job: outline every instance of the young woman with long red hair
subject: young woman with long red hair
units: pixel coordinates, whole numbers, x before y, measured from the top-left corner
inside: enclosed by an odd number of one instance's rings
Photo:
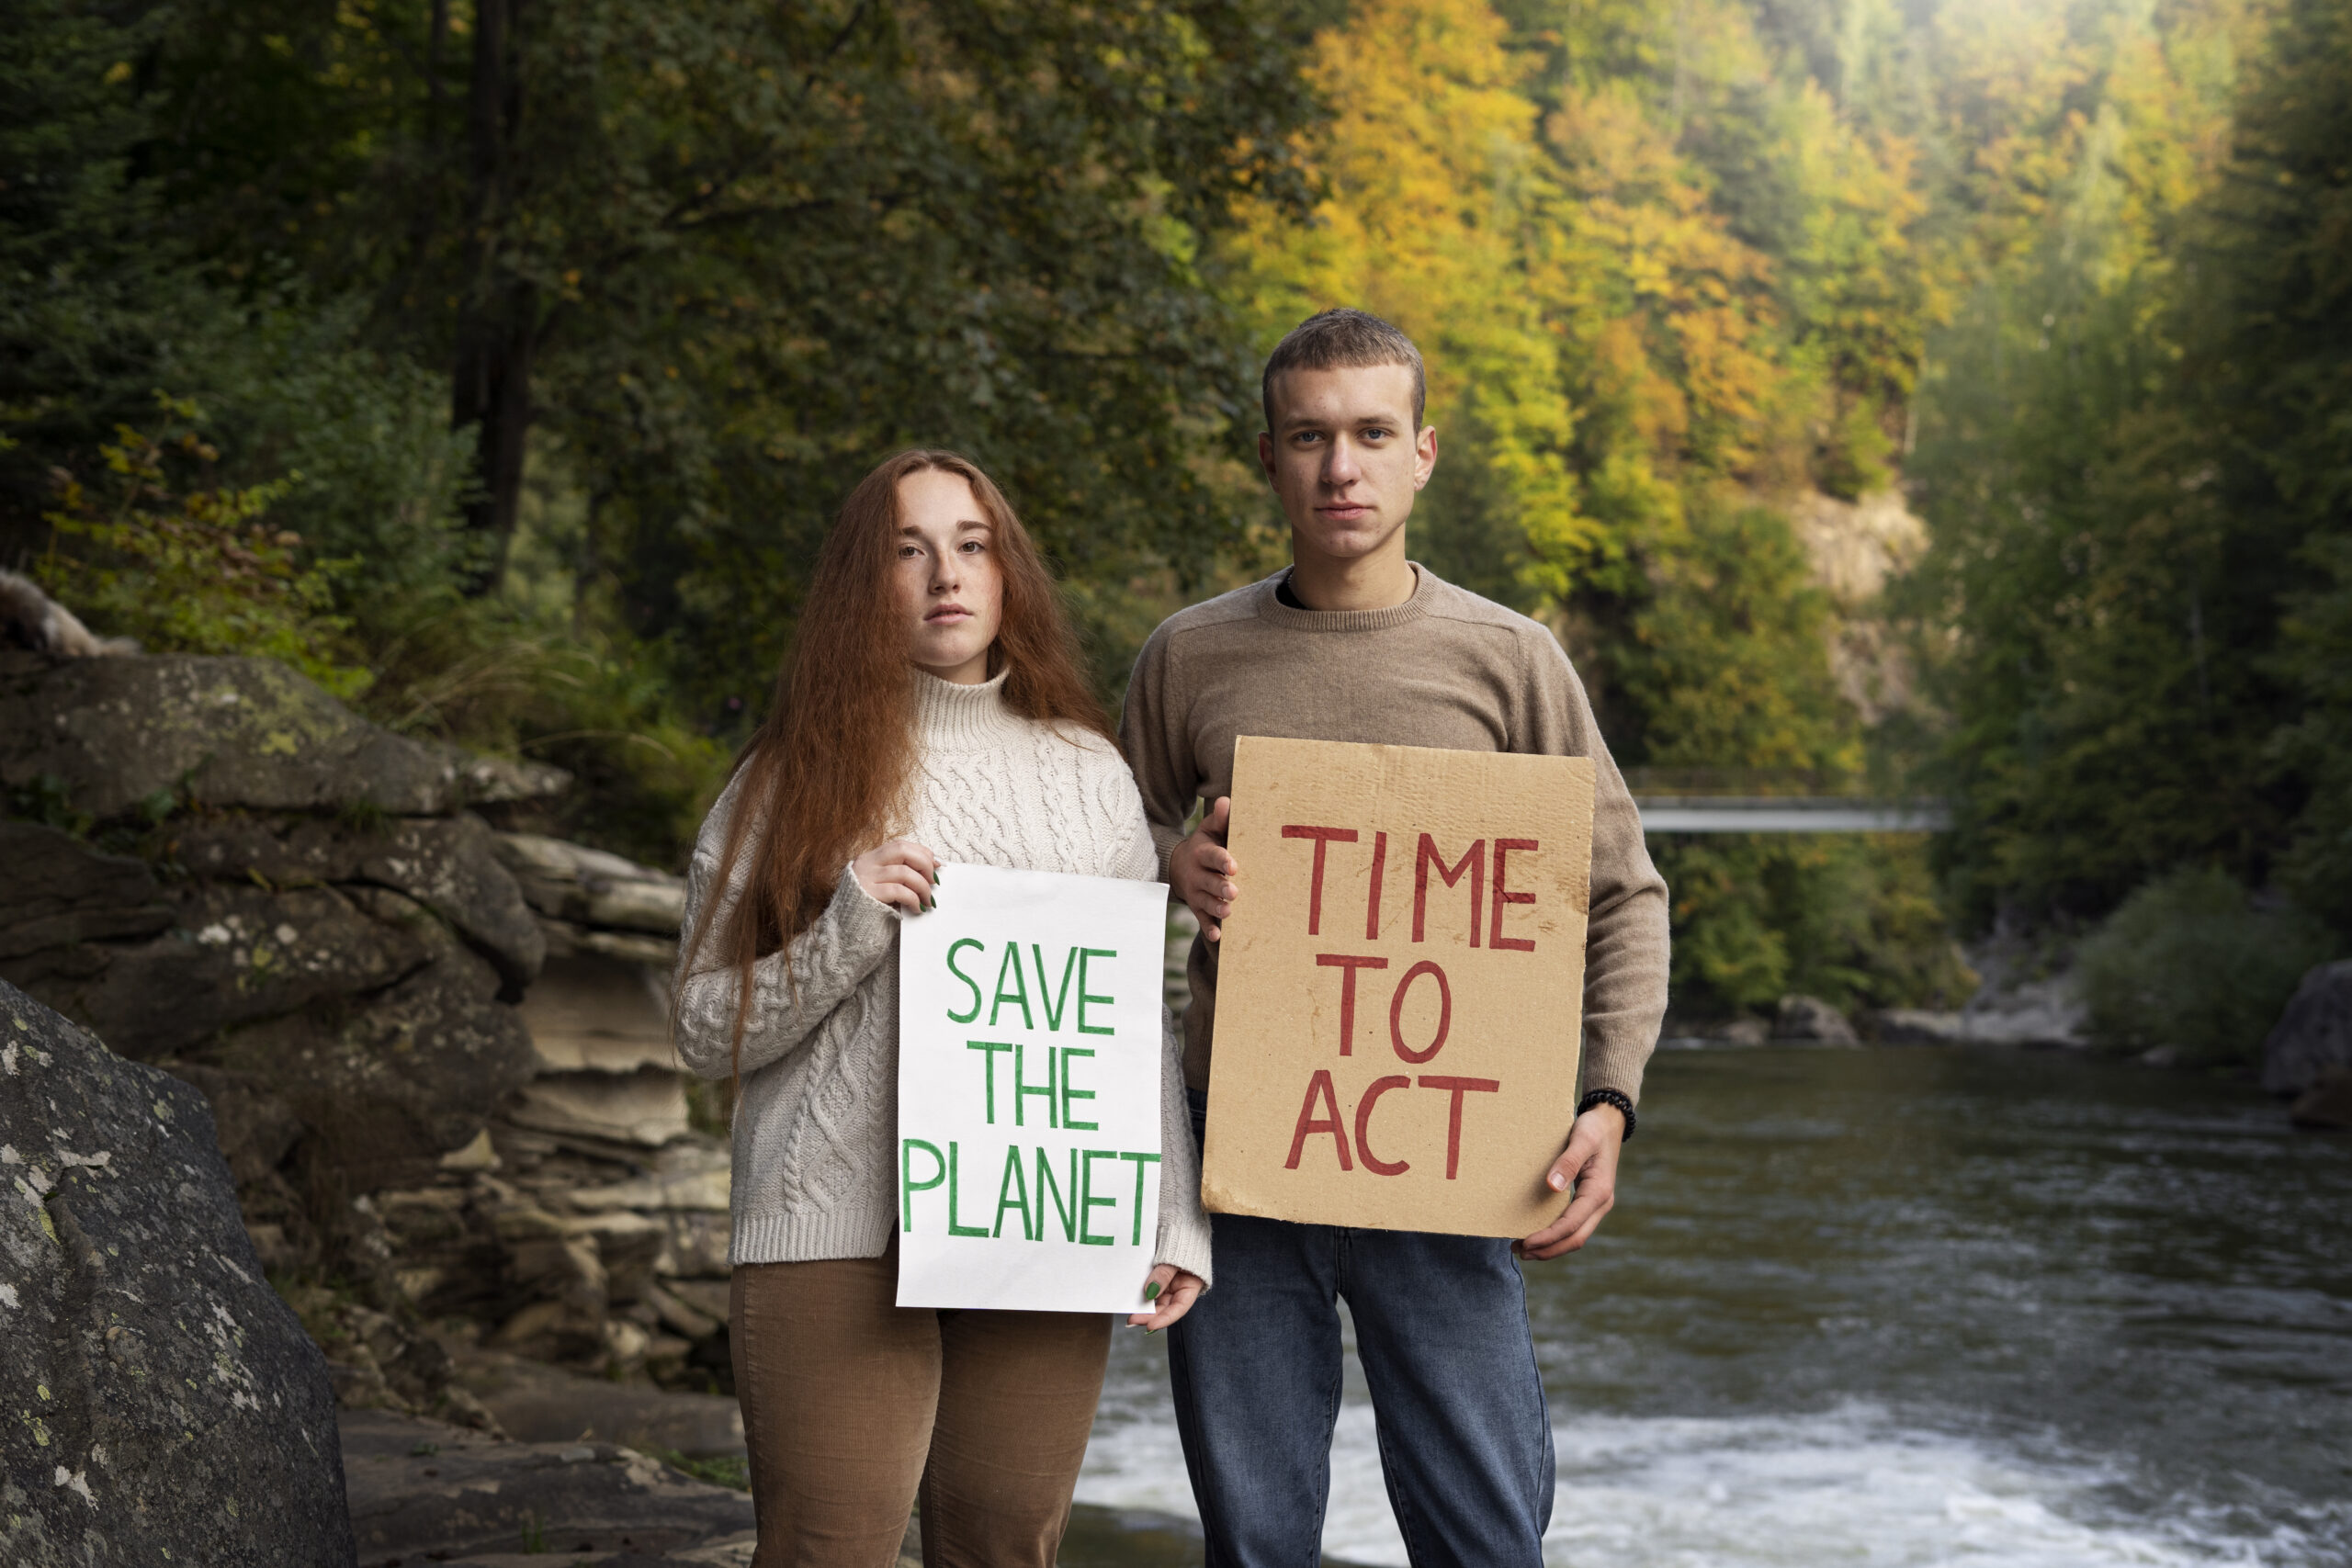
[[[1110,1321],[1098,1314],[918,1310],[894,1304],[898,920],[919,916],[939,897],[941,861],[1150,880],[1159,863],[1137,791],[1079,667],[1075,641],[1038,551],[1003,497],[973,463],[947,452],[907,451],[880,465],[849,497],[823,548],[770,712],[702,829],[692,862],[676,998],[680,1053],[702,1077],[735,1079],[730,1338],[760,1532],[755,1566],[889,1564],[919,1495],[926,1562],[1051,1568],[1060,1541],[1105,1367]],[[1173,1036],[1163,1066],[1164,1171],[1150,1309],[1128,1320],[1157,1330],[1180,1319],[1210,1279],[1209,1240]]]

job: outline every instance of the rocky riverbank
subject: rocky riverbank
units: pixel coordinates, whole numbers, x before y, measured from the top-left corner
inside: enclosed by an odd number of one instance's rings
[[[668,1043],[666,991],[684,891],[674,874],[515,828],[569,782],[554,770],[489,761],[379,729],[284,668],[255,659],[0,657],[0,976],[94,1032],[118,1053],[202,1091],[252,1258],[322,1348],[342,1406],[451,1420],[480,1434],[721,1455],[740,1449],[726,1335],[729,1167],[721,1098],[679,1071]],[[1844,1015],[1814,998],[1788,998],[1773,1016],[1714,1029],[1727,1043],[2085,1044],[2084,1018],[2063,974],[2026,954],[1987,950],[1984,989],[1958,1013]],[[2352,965],[2315,970],[2272,1041],[2273,1087],[2312,1126],[2352,1122]],[[1182,912],[1171,927],[1171,1002],[1182,1005]],[[67,1178],[62,1154],[39,1168],[53,1186]],[[489,1537],[428,1549],[491,1551]]]
[[[266,660],[175,657],[69,660],[0,654],[0,976],[205,1095],[259,1261],[328,1351],[342,1401],[497,1425],[460,1373],[484,1357],[522,1356],[603,1377],[724,1391],[728,1155],[670,1055],[664,991],[684,898],[680,879],[587,848],[495,828],[493,821],[568,787],[560,771],[480,759],[369,726],[301,677]]]

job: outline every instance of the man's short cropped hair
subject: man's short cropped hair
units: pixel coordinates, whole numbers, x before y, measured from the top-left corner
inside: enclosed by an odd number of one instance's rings
[[[1422,423],[1426,401],[1426,382],[1422,356],[1408,336],[1394,325],[1363,310],[1335,307],[1315,314],[1285,334],[1268,359],[1261,379],[1261,404],[1269,434],[1276,427],[1272,389],[1276,375],[1287,370],[1319,370],[1398,365],[1409,367],[1413,377],[1413,420],[1416,433]]]

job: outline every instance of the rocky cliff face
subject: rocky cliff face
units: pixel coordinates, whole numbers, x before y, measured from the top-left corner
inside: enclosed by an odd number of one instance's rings
[[[229,1562],[311,1568],[354,1561],[328,1367],[293,1314],[271,1289],[243,1227],[203,1096],[167,1074],[119,1058],[93,1037],[14,987],[0,982],[0,1561],[29,1568]]]
[[[266,660],[177,657],[71,660],[0,653],[0,975],[134,1057],[203,1090],[259,1257],[328,1349],[344,1399],[489,1420],[449,1382],[450,1350],[506,1349],[620,1375],[650,1369],[691,1383],[723,1383],[727,1158],[719,1139],[692,1131],[686,1086],[669,1052],[663,992],[684,890],[678,879],[577,845],[493,831],[476,812],[560,790],[565,776],[405,739],[364,722],[301,677]]]
[[[495,848],[538,919],[550,954],[519,1010],[532,1043],[534,1077],[503,1102],[477,1144],[446,1160],[432,1180],[381,1191],[371,1200],[404,1294],[456,1344],[502,1351],[621,1376],[643,1372],[672,1387],[730,1387],[726,1337],[729,1157],[724,1141],[707,1129],[724,1119],[718,1105],[694,1115],[690,1089],[669,1042],[667,987],[684,902],[683,879],[585,847],[524,834],[503,834]]]
[[[52,662],[24,656],[0,668],[0,785],[82,832],[23,819],[0,824],[0,856],[16,873],[0,884],[0,975],[95,1032],[122,1054],[163,1066],[206,1091],[265,1259],[278,1269],[317,1262],[335,1224],[320,1197],[357,1193],[434,1170],[440,1156],[479,1135],[492,1107],[531,1076],[530,1043],[514,1005],[545,960],[545,937],[467,802],[557,784],[368,726],[309,682],[266,660],[167,658]]]
[[[1889,581],[1915,564],[1927,547],[1927,528],[1896,491],[1875,492],[1850,503],[1815,491],[1799,495],[1788,508],[1792,527],[1813,562],[1815,581],[1827,592],[1835,607],[1828,649],[1832,671],[1843,694],[1868,725],[1912,705],[1914,675],[1900,638],[1883,617],[1882,596]]]

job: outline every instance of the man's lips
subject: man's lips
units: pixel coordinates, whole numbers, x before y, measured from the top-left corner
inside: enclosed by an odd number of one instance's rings
[[[1341,502],[1320,505],[1315,509],[1317,513],[1336,521],[1353,521],[1369,514],[1372,509],[1368,504]]]

